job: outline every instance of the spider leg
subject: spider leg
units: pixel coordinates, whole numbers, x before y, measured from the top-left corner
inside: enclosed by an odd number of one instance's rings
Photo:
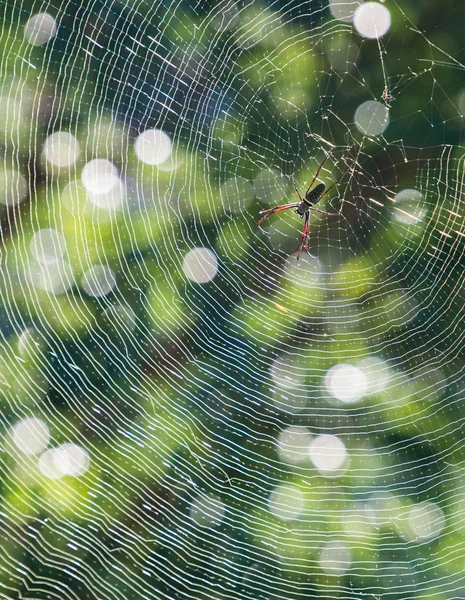
[[[308,208],[310,209],[308,210],[312,210],[319,213],[323,214],[327,216],[341,216],[342,213],[340,212],[332,213],[320,210],[321,209],[314,208],[313,206]]]
[[[277,206],[274,208],[270,209],[266,209],[259,212],[259,214],[264,215],[258,222],[257,225],[260,226],[263,221],[273,214],[279,212],[289,209],[298,207],[300,203],[291,203],[289,204]]]
[[[307,190],[305,195],[307,195],[310,190],[313,186],[321,170],[321,169],[326,161],[330,155],[326,155],[324,159],[319,166],[314,176],[310,185]],[[302,195],[300,193],[296,185],[294,175],[290,176],[290,180],[301,202],[303,201]]]
[[[340,181],[347,171],[347,170],[342,173],[342,175],[326,190],[325,190],[318,200],[318,202],[326,195],[335,187],[337,186]]]
[[[309,229],[310,213],[308,210],[305,215],[305,221],[304,228],[301,235],[301,241],[300,241],[298,250],[297,255],[297,261],[299,261],[302,248],[303,247],[305,251],[309,252],[308,251],[308,237]]]
[[[299,198],[300,202],[304,201],[296,185],[294,176],[293,174],[290,178],[290,180]]]
[[[316,172],[310,185],[307,190],[305,195],[307,195],[313,186],[322,168],[329,156],[327,154],[326,156],[322,162],[319,166]],[[300,198],[300,193],[299,196]]]

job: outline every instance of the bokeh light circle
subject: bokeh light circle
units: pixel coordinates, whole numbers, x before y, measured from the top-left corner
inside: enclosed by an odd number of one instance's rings
[[[35,232],[30,243],[30,253],[37,262],[44,265],[49,264],[54,264],[62,259],[66,251],[66,243],[64,235],[56,229],[46,228]]]
[[[48,426],[43,420],[36,417],[29,417],[18,422],[12,429],[11,433],[13,441],[17,448],[25,455],[36,455],[46,448],[50,439],[50,431]]]
[[[213,251],[212,251],[207,248],[196,248],[189,251],[184,258],[183,263],[183,270],[186,276],[192,281],[198,283],[208,283],[216,276],[218,268],[218,264],[216,256]]]
[[[160,165],[164,163],[170,158],[172,150],[172,144],[171,139],[168,134],[161,130],[149,129],[140,134],[135,141],[135,152],[140,161],[149,165]]]
[[[26,178],[17,170],[10,169],[0,170],[0,204],[4,205],[8,207],[14,206],[24,201],[28,193],[28,186]]]
[[[279,485],[272,492],[269,499],[269,507],[272,514],[277,518],[284,521],[290,521],[298,518],[304,509],[305,499],[303,492],[295,486],[285,485]]]
[[[332,367],[327,373],[325,377],[325,384],[328,391],[333,397],[344,403],[350,404],[358,401],[363,397],[367,390],[367,379],[363,371],[359,368],[353,365],[340,363]]]
[[[192,503],[190,509],[190,518],[195,522],[196,526],[203,528],[213,528],[219,525],[223,519],[225,512],[225,507],[223,502],[218,498],[209,494],[200,494]]]
[[[335,435],[331,434],[322,434],[312,439],[309,446],[309,455],[312,462],[317,469],[323,474],[330,474],[337,471],[343,467],[348,457],[347,451],[345,445],[341,439]]]
[[[111,292],[116,285],[116,275],[112,269],[103,265],[94,265],[84,273],[81,283],[82,288],[87,295],[95,298],[105,296]]]
[[[75,164],[80,154],[80,145],[75,136],[68,132],[61,131],[52,134],[46,138],[43,147],[43,152],[46,159],[49,163],[57,167],[69,167]]]
[[[57,31],[57,24],[53,16],[48,13],[38,13],[29,18],[24,27],[24,37],[32,46],[40,46],[47,43],[49,41],[54,37]]]
[[[389,124],[389,111],[387,107],[379,102],[370,100],[363,103],[356,110],[354,119],[356,127],[364,134],[370,136],[376,136],[384,133]]]
[[[391,23],[391,16],[389,10],[384,6],[377,2],[365,2],[358,7],[355,11],[353,18],[354,27],[360,35],[370,39],[380,38],[386,34],[390,27]]]
[[[360,6],[360,2],[357,0],[330,0],[329,5],[330,11],[334,18],[347,23],[352,22],[353,16],[356,9]]]
[[[82,170],[81,179],[87,191],[96,195],[109,193],[111,191],[119,184],[120,180],[117,167],[112,162],[106,159],[93,159],[86,164]]]

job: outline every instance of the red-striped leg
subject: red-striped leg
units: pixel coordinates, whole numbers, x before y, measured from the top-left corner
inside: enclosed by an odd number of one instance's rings
[[[259,227],[263,221],[273,214],[279,212],[289,209],[298,207],[300,203],[291,203],[289,204],[277,206],[275,208],[262,210],[258,213],[264,215],[259,221],[257,224]]]
[[[320,201],[324,196],[328,194],[328,192],[332,190],[333,188],[337,186],[339,182],[347,171],[345,171],[328,189],[326,189],[319,199],[318,201]]]
[[[298,196],[300,201],[302,202],[303,200],[302,195],[301,197],[300,191],[299,191],[295,182],[295,179],[293,174],[290,178],[290,180]]]
[[[329,156],[330,155],[327,155],[322,162],[318,168],[311,183],[308,188],[305,195],[307,195],[313,186],[321,170],[321,169],[327,160]],[[300,198],[300,193],[299,196]]]
[[[323,214],[327,216],[341,216],[342,214],[341,212],[333,213],[331,213],[315,208],[313,206],[308,209],[322,214]]]
[[[297,262],[300,258],[300,256],[302,248],[302,246],[307,253],[308,251],[308,241],[310,214],[308,211],[305,215],[305,221],[304,228],[301,235],[301,239],[298,250],[297,255]]]

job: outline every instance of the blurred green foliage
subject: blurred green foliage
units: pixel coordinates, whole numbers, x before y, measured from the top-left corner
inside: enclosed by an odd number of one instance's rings
[[[3,2],[2,48],[0,203],[2,232],[0,254],[0,413],[2,426],[0,596],[8,598],[287,598],[451,599],[464,596],[463,460],[463,158],[460,95],[464,90],[463,9],[451,1],[389,4],[393,26],[381,41],[364,39],[348,23],[333,19],[326,3],[135,3],[102,1],[77,3]],[[341,184],[322,201],[322,210],[341,210],[341,219],[312,214],[309,251],[317,256],[295,261],[301,222],[293,213],[273,217],[262,226],[269,237],[256,228],[259,210],[297,199],[287,177],[295,174],[299,189],[306,190],[323,156],[332,152],[320,176],[328,185],[342,175]],[[348,457],[344,467],[328,474],[308,458],[295,462],[281,457],[280,434],[293,425],[315,436],[330,434],[343,439]],[[94,200],[81,179],[83,167],[95,158],[112,161],[125,187],[122,199]],[[393,99],[386,133],[373,139],[364,135],[353,121],[356,108],[367,100],[380,101],[387,80]],[[163,129],[174,141],[171,159],[156,166],[141,162],[133,142],[148,128]],[[47,451],[25,453],[14,435],[15,426],[28,416],[43,420],[51,433]],[[330,369],[340,364],[353,366],[366,386],[357,401],[344,403],[331,389]],[[45,265],[31,257],[31,240],[41,229],[59,230],[66,242],[66,255]],[[79,142],[80,156],[67,167],[55,166],[43,153],[45,140],[62,130]],[[184,262],[190,250],[203,246],[215,252],[219,273],[203,283],[190,279]],[[24,37],[25,22],[40,11],[56,18],[57,34],[46,45],[34,46]],[[106,294],[87,293],[82,278],[97,264],[114,272],[117,284]],[[85,450],[90,465],[81,473],[46,452],[69,442]],[[421,193],[403,199],[395,196],[407,189]]]

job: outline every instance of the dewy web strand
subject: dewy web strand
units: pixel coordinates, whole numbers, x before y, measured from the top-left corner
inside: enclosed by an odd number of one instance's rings
[[[1,2],[2,55],[0,202],[0,312],[1,524],[0,597],[28,599],[237,599],[452,600],[465,596],[463,532],[464,262],[464,152],[462,143],[465,85],[461,7],[447,0],[435,7],[389,1],[180,2],[86,0],[61,3],[16,1]]]

